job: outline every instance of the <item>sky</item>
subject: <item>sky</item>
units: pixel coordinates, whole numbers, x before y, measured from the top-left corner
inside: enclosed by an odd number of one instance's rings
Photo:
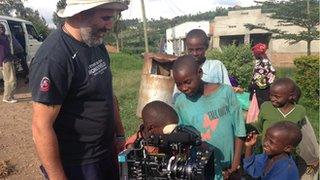
[[[172,18],[178,16],[189,14],[196,14],[200,12],[206,12],[211,10],[215,10],[216,7],[232,7],[238,5],[244,7],[248,6],[255,5],[254,0],[144,0],[145,4],[146,16],[149,19],[159,19],[160,17],[167,18]],[[49,27],[55,27],[52,21],[52,15],[56,8],[56,4],[59,0],[25,0],[24,5],[33,9],[38,10],[45,19]],[[122,13],[123,19],[131,19],[135,18],[142,19],[141,6],[141,0],[130,0],[129,8]]]

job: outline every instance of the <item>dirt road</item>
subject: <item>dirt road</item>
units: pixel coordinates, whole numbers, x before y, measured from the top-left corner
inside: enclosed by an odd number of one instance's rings
[[[16,180],[32,180],[43,179],[38,168],[39,162],[36,155],[35,150],[33,143],[31,129],[31,116],[32,112],[31,105],[31,96],[26,85],[22,82],[18,81],[18,88],[16,96],[19,102],[12,104],[2,102],[3,87],[1,87],[0,92],[0,136],[0,162],[6,161],[9,168],[14,171],[8,176],[3,179]],[[3,168],[0,167],[0,175]]]

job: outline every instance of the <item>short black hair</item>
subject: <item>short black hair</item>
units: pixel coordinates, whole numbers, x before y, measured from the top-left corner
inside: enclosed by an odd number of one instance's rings
[[[298,103],[302,93],[300,87],[297,85],[296,84],[294,95],[294,100],[297,104]]]
[[[201,39],[201,40],[206,47],[207,49],[209,46],[209,39],[206,34],[202,29],[194,29],[190,31],[189,31],[186,36],[186,42],[189,39],[193,38],[197,38]]]
[[[293,146],[294,147],[298,146],[298,145],[302,139],[302,133],[299,126],[296,124],[290,121],[281,121],[274,124],[270,127],[268,128],[272,128],[272,129],[285,132],[286,137],[287,135],[288,144]]]
[[[199,68],[199,64],[196,62],[195,58],[191,55],[185,55],[177,58],[177,60],[175,60],[172,69],[174,74],[181,71],[187,71],[191,73],[195,73],[197,72]]]
[[[142,110],[142,119],[145,126],[151,125],[160,127],[165,126],[169,124],[177,124],[179,120],[178,114],[176,112],[171,106],[164,102],[160,101],[153,101],[147,104],[146,104]]]
[[[291,79],[287,77],[283,77],[285,78],[280,78],[275,80],[273,84],[270,86],[284,86],[289,90],[293,92],[296,90],[296,86],[295,82]]]
[[[299,93],[297,92],[300,91],[296,88],[298,87],[295,82],[291,79],[287,77],[283,77],[285,78],[280,78],[275,80],[273,84],[272,83],[271,88],[277,86],[281,86],[285,87],[286,90],[293,95],[293,99],[289,99],[293,102],[297,102],[298,95],[300,97]]]

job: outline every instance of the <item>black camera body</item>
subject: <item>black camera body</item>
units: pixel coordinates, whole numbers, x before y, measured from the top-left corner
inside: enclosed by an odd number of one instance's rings
[[[133,148],[122,151],[118,156],[120,167],[120,179],[124,180],[139,179],[155,179],[159,180],[166,179],[193,180],[214,179],[214,160],[213,149],[208,144],[201,141],[201,136],[194,128],[187,126],[178,126],[171,134],[163,135],[152,135],[148,140],[138,139]],[[146,149],[147,146],[157,147],[160,151],[156,153],[148,153]]]

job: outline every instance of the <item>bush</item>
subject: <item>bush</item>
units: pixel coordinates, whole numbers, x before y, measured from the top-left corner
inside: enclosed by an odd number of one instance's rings
[[[315,109],[318,109],[319,105],[319,56],[302,56],[302,57],[295,58],[294,63],[297,68],[295,75],[296,82],[301,89],[304,101],[304,104]]]
[[[251,49],[249,45],[242,45],[238,46],[234,45],[230,45],[222,48],[222,52],[216,49],[210,50],[207,53],[207,59],[216,59],[221,61],[226,67],[228,71],[229,75],[236,76],[238,80],[241,87],[246,88],[247,88],[250,82],[252,75],[253,66],[253,62],[254,58],[252,54]]]
[[[275,67],[276,71],[276,77],[279,78],[286,77],[290,77],[294,78],[294,73],[295,75],[296,68],[290,67]]]

